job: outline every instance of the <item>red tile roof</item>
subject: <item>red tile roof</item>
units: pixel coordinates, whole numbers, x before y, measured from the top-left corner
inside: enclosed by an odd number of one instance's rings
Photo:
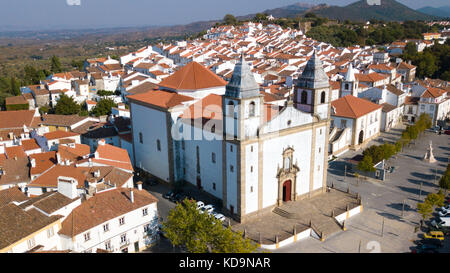
[[[202,65],[196,62],[191,62],[176,72],[159,83],[159,86],[167,88],[174,90],[194,90],[210,88],[215,87],[226,86],[227,82]]]
[[[188,96],[180,95],[174,92],[165,91],[159,90],[149,91],[144,93],[128,96],[126,97],[131,101],[139,101],[166,109],[179,105],[183,102],[190,101],[194,99]]]
[[[336,100],[331,102],[331,103],[335,110],[334,116],[353,118],[355,119],[381,108],[382,106],[360,98],[355,97],[351,95],[347,95]]]

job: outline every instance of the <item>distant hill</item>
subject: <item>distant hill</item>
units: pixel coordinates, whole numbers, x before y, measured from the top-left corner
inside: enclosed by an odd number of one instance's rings
[[[332,19],[358,21],[367,21],[371,19],[390,21],[424,20],[429,20],[436,19],[436,17],[431,15],[422,13],[412,9],[394,0],[380,0],[382,5],[368,5],[366,0],[362,0],[343,7],[322,5],[320,8],[316,8],[312,11],[318,15]]]
[[[419,12],[424,13],[429,15],[442,17],[445,18],[450,18],[450,6],[445,6],[436,8],[427,6],[416,10]]]

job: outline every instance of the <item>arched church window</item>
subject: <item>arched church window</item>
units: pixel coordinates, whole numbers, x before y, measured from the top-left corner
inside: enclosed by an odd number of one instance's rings
[[[251,101],[253,102],[250,102],[249,107],[249,117],[254,117],[255,115],[255,102]]]
[[[293,154],[294,151],[292,147],[288,147],[288,148],[284,150],[283,155],[283,168],[286,170],[290,170],[292,168]]]
[[[290,168],[290,157],[285,157],[284,162],[284,169],[289,170]]]
[[[307,97],[308,95],[306,91],[302,91],[301,96],[301,104],[307,104]]]
[[[234,113],[234,103],[233,101],[229,101],[228,103],[227,110],[228,116],[232,116],[232,113]]]
[[[322,104],[325,103],[326,97],[325,91],[324,90],[321,94],[321,100],[320,100]]]

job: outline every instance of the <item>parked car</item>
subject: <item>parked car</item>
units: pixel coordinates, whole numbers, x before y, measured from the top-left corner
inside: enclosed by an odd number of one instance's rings
[[[450,209],[450,205],[446,205],[448,206],[443,206],[437,209],[440,211],[449,211]]]
[[[163,195],[163,198],[168,199],[169,199],[175,195],[175,191],[172,190]]]
[[[438,246],[431,244],[419,244],[413,251],[413,253],[437,253]]]
[[[438,133],[440,131],[440,127],[438,126],[436,126],[429,129],[429,130],[435,133]]]
[[[214,210],[214,206],[210,204],[208,205],[207,205],[201,208],[200,213],[208,212],[206,213],[211,214],[212,214],[212,213]]]
[[[396,168],[395,166],[391,166],[390,169],[390,173],[393,173]]]
[[[196,201],[198,202],[195,204],[197,204],[197,208],[198,210],[204,207],[205,206],[204,202],[200,201]]]
[[[437,239],[431,239],[426,238],[422,239],[421,243],[424,244],[435,245],[439,247],[442,247],[443,246],[443,242],[441,240]]]
[[[427,239],[433,239],[442,240],[440,241],[444,240],[444,235],[442,231],[431,231],[429,232],[424,234],[424,238]]]
[[[450,215],[450,210],[441,210],[443,211],[439,211],[439,213],[438,213],[440,217],[449,217]]]
[[[443,132],[447,135],[450,135],[450,130],[446,130]]]
[[[215,213],[214,216],[216,219],[222,222],[225,220],[225,216],[224,215],[219,213]]]

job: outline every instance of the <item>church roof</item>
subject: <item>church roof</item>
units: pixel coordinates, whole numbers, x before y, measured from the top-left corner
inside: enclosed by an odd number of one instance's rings
[[[355,119],[365,115],[378,109],[382,108],[382,106],[371,102],[367,100],[352,96],[353,95],[347,95],[331,102],[332,106],[335,111],[333,115],[334,116],[344,117],[351,118]]]
[[[188,64],[180,69],[170,76],[162,80],[159,85],[162,89],[167,88],[174,90],[194,90],[210,88],[224,86],[228,83],[208,69],[202,65],[198,63],[193,61]]]
[[[297,86],[303,88],[325,88],[329,87],[329,79],[323,68],[323,63],[318,57],[315,51],[313,55],[307,63],[305,68],[301,76],[299,77]]]
[[[230,97],[241,98],[247,98],[256,97],[260,95],[259,90],[259,86],[255,79],[250,67],[242,55],[240,62],[236,64],[230,81],[226,87],[226,91],[225,95]]]

